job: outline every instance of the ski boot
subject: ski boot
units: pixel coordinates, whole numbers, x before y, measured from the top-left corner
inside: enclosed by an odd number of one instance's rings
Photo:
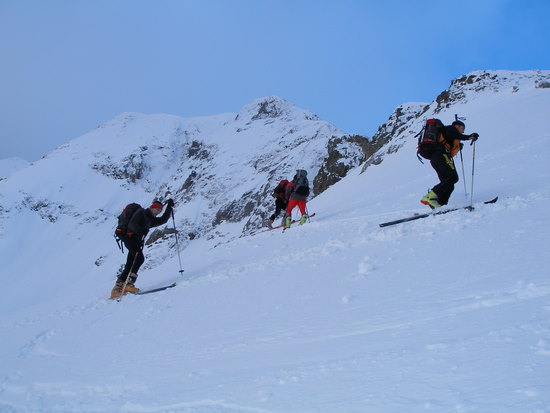
[[[135,283],[137,279],[137,274],[135,273],[130,273],[128,277],[128,281],[125,288],[124,289],[124,294],[129,293],[137,293],[141,290],[139,288],[135,287]]]
[[[122,296],[122,290],[124,286],[124,281],[118,280],[117,281],[111,292],[110,300],[111,299],[116,299]]]
[[[135,282],[133,281],[128,281],[125,288],[124,289],[124,294],[129,293],[136,293],[140,292],[140,289],[136,287],[135,286]]]
[[[139,288],[135,287],[135,280],[129,280],[124,287],[125,281],[118,278],[111,292],[110,299],[116,299],[128,293],[136,293],[140,291]]]
[[[299,222],[300,225],[302,225],[306,222],[309,217],[307,214],[302,214],[301,218]]]
[[[431,189],[420,201],[421,203],[428,206],[432,209],[440,208],[442,205],[439,203],[437,194],[432,190]]]
[[[284,219],[284,228],[286,229],[291,227],[292,220],[291,216],[286,216]]]

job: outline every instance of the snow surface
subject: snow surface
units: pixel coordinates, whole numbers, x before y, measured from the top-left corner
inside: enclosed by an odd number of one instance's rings
[[[534,87],[531,72],[524,72],[518,86],[472,91],[437,115],[448,124],[456,113],[466,117],[467,131],[481,134],[476,146],[474,188],[475,212],[461,211],[382,229],[377,224],[426,210],[417,201],[437,181],[432,168],[416,161],[414,139],[408,137],[402,148],[362,174],[360,168],[307,204],[316,217],[304,226],[226,240],[199,238],[180,252],[186,272],[181,277],[176,253],[141,272],[137,285],[143,288],[179,281],[178,287],[150,295],[125,297],[121,302],[107,300],[115,271],[124,259],[111,241],[111,221],[97,219],[76,232],[64,214],[54,222],[24,207],[4,214],[0,224],[2,230],[0,312],[0,412],[308,413],[423,412],[550,412],[550,256],[548,231],[550,220],[550,132],[544,127],[550,113],[550,89]],[[92,208],[116,208],[106,177],[82,175],[82,189],[73,188],[71,204],[94,203]],[[52,198],[67,171],[60,170],[67,160],[59,159],[29,167],[17,174],[19,180],[32,180],[36,173],[48,174],[55,186],[34,188],[32,193]],[[472,146],[464,146],[464,176],[471,192]],[[461,176],[449,206],[469,204]],[[243,224],[223,223],[225,231],[240,235]],[[153,247],[146,252],[149,261],[164,255]],[[499,202],[489,206],[478,202],[499,195]],[[83,156],[80,148],[70,156]]]

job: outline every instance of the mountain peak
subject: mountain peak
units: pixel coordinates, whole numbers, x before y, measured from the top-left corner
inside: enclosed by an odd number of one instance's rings
[[[299,108],[290,102],[277,96],[272,95],[256,99],[251,103],[243,107],[237,117],[237,119],[244,119],[254,121],[263,119],[286,118],[290,118],[312,120],[318,120],[318,117],[312,113],[304,109]]]

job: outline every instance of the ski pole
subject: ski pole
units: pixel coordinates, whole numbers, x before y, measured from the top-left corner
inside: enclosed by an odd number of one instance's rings
[[[466,199],[468,194],[467,191],[465,179],[465,173],[464,168],[462,151],[462,147],[460,149],[460,153],[461,167],[463,178],[463,182],[465,195]]]
[[[178,230],[177,232],[175,221],[173,209],[172,209],[171,213],[173,224],[177,251],[179,263],[179,268],[180,268],[179,272],[181,275],[184,271],[182,268],[182,264],[181,259],[179,246],[178,235]]]
[[[474,176],[475,156],[475,151],[476,147],[475,140],[471,143],[473,144],[472,157],[472,173],[471,190],[470,207],[473,208],[473,195],[474,189],[473,191],[474,185]]]

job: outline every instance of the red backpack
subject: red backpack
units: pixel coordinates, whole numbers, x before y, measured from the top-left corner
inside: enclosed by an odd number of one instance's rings
[[[277,186],[274,190],[272,195],[274,198],[283,197],[284,197],[286,190],[286,188],[289,183],[289,181],[287,180],[281,180]]]

